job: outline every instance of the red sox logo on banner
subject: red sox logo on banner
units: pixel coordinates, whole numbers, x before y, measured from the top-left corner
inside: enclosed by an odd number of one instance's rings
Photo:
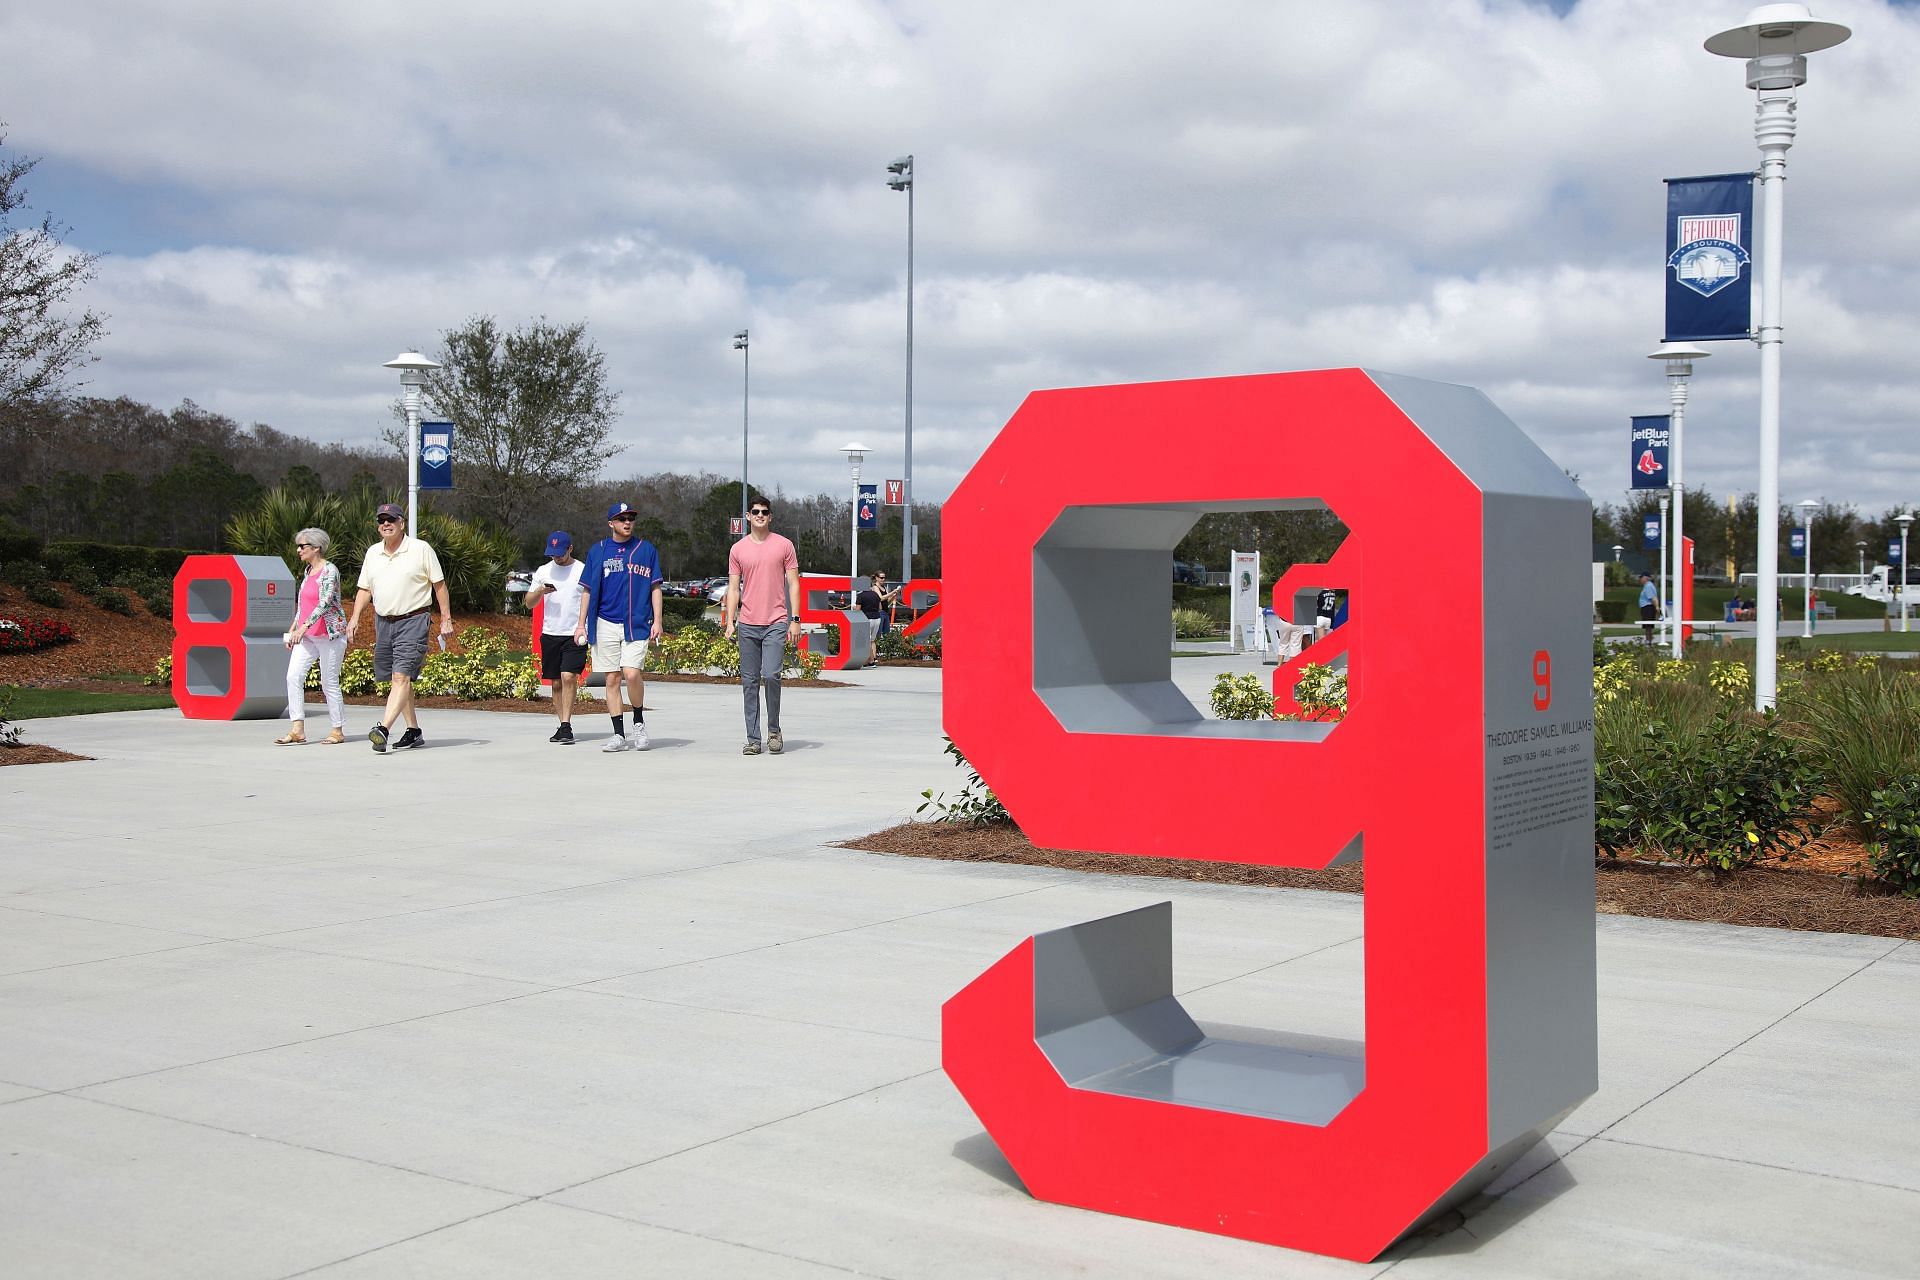
[[[1029,1190],[1041,1199],[1363,1260],[1502,1172],[1596,1085],[1588,500],[1506,417],[1472,389],[1351,369],[1034,393],[945,505],[945,729],[1038,846],[1310,868],[1364,858],[1364,1044],[1303,1052],[1275,1033],[1249,1041],[1203,1030],[1175,998],[1166,902],[1048,931],[1024,940],[945,1005],[943,1066]],[[1349,712],[1340,723],[1208,720],[1173,683],[1168,642],[1170,553],[1204,512],[1331,508],[1350,533],[1327,565],[1299,567],[1296,579],[1349,592],[1354,607],[1334,655],[1348,667]],[[1464,573],[1403,573],[1405,512],[1413,507]],[[1172,440],[1181,441],[1181,468],[1145,467]]]

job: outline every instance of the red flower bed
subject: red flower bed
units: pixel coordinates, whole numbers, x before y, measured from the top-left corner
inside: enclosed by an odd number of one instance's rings
[[[23,653],[47,648],[74,640],[75,634],[71,625],[64,621],[50,618],[33,618],[18,614],[0,613],[0,653]]]

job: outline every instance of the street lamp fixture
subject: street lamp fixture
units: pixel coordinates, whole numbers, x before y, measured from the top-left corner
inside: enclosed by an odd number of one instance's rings
[[[413,350],[406,350],[382,366],[399,370],[407,428],[406,446],[407,464],[407,500],[408,534],[415,537],[420,536],[417,513],[419,428],[421,413],[422,390],[427,372],[441,368],[441,364]]]
[[[1668,379],[1671,410],[1671,448],[1670,452],[1671,484],[1673,491],[1673,530],[1670,542],[1673,561],[1674,594],[1684,601],[1685,593],[1679,584],[1681,564],[1685,557],[1683,444],[1685,409],[1688,398],[1688,383],[1693,371],[1693,361],[1710,357],[1712,353],[1699,345],[1684,343],[1666,343],[1650,354],[1648,358],[1663,361]],[[1682,657],[1683,627],[1676,625],[1672,632],[1672,657]]]
[[[851,442],[840,447],[840,451],[847,456],[853,487],[853,498],[850,523],[850,551],[849,596],[851,601],[854,580],[858,577],[858,555],[859,509],[861,469],[868,447],[861,443]]]
[[[1778,580],[1776,513],[1779,508],[1780,357],[1783,337],[1781,300],[1785,157],[1795,137],[1795,90],[1807,80],[1806,54],[1839,45],[1851,35],[1849,27],[1814,20],[1804,4],[1763,4],[1751,12],[1744,24],[1718,32],[1704,43],[1708,53],[1746,60],[1746,85],[1757,91],[1755,138],[1762,155],[1759,185],[1760,253],[1755,272],[1760,288],[1760,316],[1755,338],[1760,350],[1760,463],[1757,499],[1760,516],[1756,566],[1760,607],[1757,611],[1754,694],[1756,710],[1770,709],[1776,702],[1778,621],[1776,607]]]
[[[1803,636],[1810,638],[1813,634],[1813,612],[1814,598],[1813,573],[1814,568],[1813,519],[1821,504],[1812,499],[1806,499],[1797,504],[1803,513],[1805,570],[1803,600],[1804,609]]]
[[[912,505],[913,451],[912,447],[914,350],[913,345],[914,297],[914,157],[910,154],[898,158],[887,166],[889,188],[897,192],[904,191],[907,195],[906,370],[904,425],[904,458],[902,502],[902,568],[900,581],[903,585],[913,580],[912,557],[914,547]]]
[[[742,494],[741,527],[743,535],[748,528],[748,422],[750,383],[750,353],[749,330],[743,329],[733,335],[732,349],[742,352],[743,360],[742,456]]]
[[[1623,544],[1614,544],[1612,547],[1614,562],[1619,563],[1622,559],[1624,548]]]

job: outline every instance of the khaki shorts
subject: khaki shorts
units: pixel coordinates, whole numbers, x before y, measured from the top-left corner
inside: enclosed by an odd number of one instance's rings
[[[602,619],[597,622],[592,650],[592,666],[595,671],[609,673],[623,669],[639,669],[643,667],[649,643],[647,639],[626,640],[623,625]]]

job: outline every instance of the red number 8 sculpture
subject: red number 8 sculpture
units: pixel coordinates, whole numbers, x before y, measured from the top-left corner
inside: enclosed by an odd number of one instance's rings
[[[1354,370],[1040,392],[1028,399],[945,506],[945,728],[1037,845],[1313,868],[1365,855],[1365,1042],[1349,1057],[1210,1038],[1174,998],[1168,903],[1030,937],[945,1005],[943,1065],[1032,1194],[1043,1199],[1356,1259],[1371,1259],[1411,1228],[1483,1186],[1596,1087],[1588,499],[1508,419],[1472,389]],[[1206,720],[1172,684],[1167,625],[1171,550],[1202,513],[1328,506],[1351,531],[1335,560],[1359,608],[1342,632],[1352,663],[1349,714],[1338,724]],[[1405,538],[1410,508],[1433,555],[1409,556]],[[1541,702],[1552,661],[1564,675],[1557,711]]]

